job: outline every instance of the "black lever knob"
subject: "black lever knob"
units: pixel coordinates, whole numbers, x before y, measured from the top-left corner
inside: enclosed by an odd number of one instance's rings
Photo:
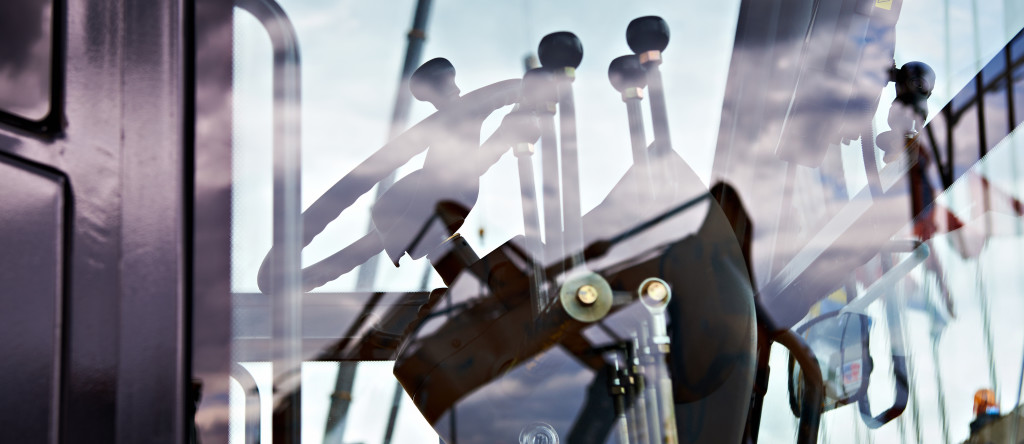
[[[580,65],[583,55],[583,50],[582,43],[574,33],[564,31],[549,34],[543,37],[538,47],[538,56],[542,66],[550,68],[576,68]]]
[[[916,113],[923,116],[927,114],[927,100],[931,95],[935,85],[935,73],[929,65],[921,62],[908,62],[895,72],[894,78],[897,100],[906,105],[913,107]]]
[[[618,91],[624,93],[627,89],[634,88],[643,89],[646,85],[646,73],[644,67],[640,64],[638,56],[634,55],[625,55],[613,59],[608,68],[608,77],[613,87]]]
[[[915,61],[906,63],[897,71],[895,80],[896,84],[897,96],[912,94],[928,98],[933,90],[936,76],[934,70],[928,65],[922,62]]]
[[[639,54],[650,51],[664,51],[668,44],[670,35],[669,28],[665,20],[657,16],[646,16],[635,19],[629,23],[626,32],[626,36],[627,44],[634,53]]]
[[[446,104],[459,97],[460,90],[455,83],[454,79],[456,72],[454,67],[446,58],[435,58],[426,62],[414,71],[410,79],[410,90],[413,96],[418,100],[432,103],[436,108],[441,109]]]

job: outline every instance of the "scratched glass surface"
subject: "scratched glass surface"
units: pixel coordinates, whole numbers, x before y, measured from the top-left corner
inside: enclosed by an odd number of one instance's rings
[[[1021,206],[1020,102],[1024,89],[1024,7],[1005,1],[731,1],[683,6],[675,3],[413,2],[394,3],[249,0],[237,3],[233,25],[232,211],[233,377],[229,414],[231,442],[361,442],[538,443],[769,442],[960,442],[1016,433],[1024,345]],[[977,390],[991,388],[995,400],[975,409]]]

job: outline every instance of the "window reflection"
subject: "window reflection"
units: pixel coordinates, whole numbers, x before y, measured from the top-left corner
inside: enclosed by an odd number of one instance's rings
[[[261,392],[263,436],[381,442],[411,436],[467,443],[557,436],[568,442],[647,442],[676,434],[682,442],[715,442],[759,435],[764,442],[821,437],[825,441],[959,442],[972,434],[967,400],[980,387],[992,388],[1004,414],[1017,407],[1023,332],[1013,313],[1019,313],[1021,227],[1019,134],[1021,90],[1020,13],[1000,21],[999,29],[982,29],[987,11],[1003,11],[998,1],[979,2],[972,21],[947,22],[944,16],[969,13],[957,5],[938,8],[907,2],[769,2],[740,1],[697,11],[651,5],[672,29],[671,44],[626,42],[622,31],[647,9],[601,4],[587,9],[629,19],[567,21],[548,4],[524,11],[509,6],[439,5],[419,77],[413,79],[409,130],[396,130],[389,117],[403,46],[404,24],[413,19],[366,5],[329,6],[283,2],[303,49],[301,105],[273,102],[274,55],[259,24],[236,12],[235,33],[232,289],[235,327],[232,360],[245,363]],[[282,106],[301,106],[302,176],[284,177],[274,143]],[[539,54],[543,68],[525,73],[518,56],[559,29],[572,29],[586,47],[586,58],[574,61],[573,40],[559,41],[560,56]],[[302,268],[274,262],[281,229],[301,240]],[[302,217],[277,205],[274,185],[301,184]],[[653,277],[674,295],[661,308],[642,295]],[[819,316],[835,317],[828,338],[810,326]],[[526,44],[497,31],[528,24]],[[622,65],[613,89],[602,66],[615,59]],[[244,417],[250,402],[235,394],[232,418]],[[498,22],[461,19],[475,14],[506,17]],[[377,279],[359,279],[361,267],[375,267]],[[390,187],[373,188],[390,174],[398,180]],[[791,353],[801,370],[785,374]],[[829,409],[809,411],[819,395]],[[286,280],[303,292],[282,291]]]

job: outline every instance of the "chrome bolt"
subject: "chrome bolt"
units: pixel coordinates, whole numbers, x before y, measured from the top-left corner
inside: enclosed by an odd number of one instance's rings
[[[657,281],[652,281],[645,287],[644,291],[652,300],[660,302],[664,300],[668,295],[668,290],[666,286],[662,283]]]
[[[577,291],[577,300],[583,305],[588,306],[594,304],[597,300],[599,295],[598,290],[593,286],[588,284],[580,287]]]

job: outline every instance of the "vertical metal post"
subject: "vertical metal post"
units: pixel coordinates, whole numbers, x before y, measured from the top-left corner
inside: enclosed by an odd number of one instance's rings
[[[250,13],[265,27],[274,49],[273,173],[273,245],[280,246],[271,252],[271,262],[273,270],[270,293],[274,299],[272,335],[278,348],[274,350],[274,381],[279,380],[278,375],[301,374],[302,356],[302,335],[301,330],[302,306],[301,275],[302,222],[301,199],[301,79],[299,50],[295,30],[285,11],[274,0],[238,0],[236,5]],[[282,442],[300,442],[300,408],[283,408],[285,414],[273,422],[274,435]],[[284,393],[278,406],[300,406],[300,390],[295,386],[281,386],[273,391]]]
[[[403,387],[396,381],[388,420],[383,444],[390,444],[393,436],[394,429],[396,424],[399,407],[402,399]]]

